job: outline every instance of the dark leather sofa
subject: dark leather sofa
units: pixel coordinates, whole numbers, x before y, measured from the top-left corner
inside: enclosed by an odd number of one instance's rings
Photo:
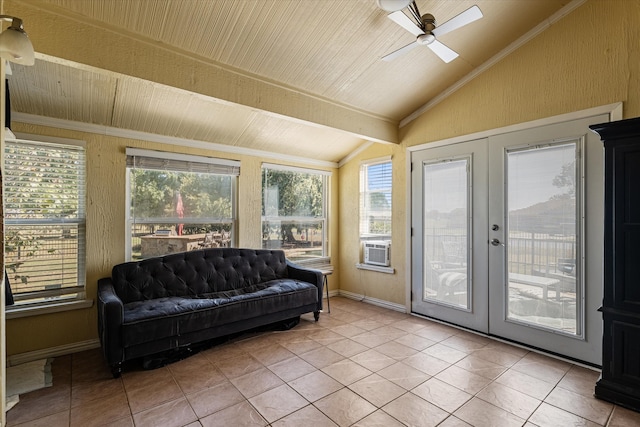
[[[283,251],[228,248],[210,248],[120,264],[113,267],[112,276],[98,280],[98,329],[104,355],[115,378],[121,375],[123,362],[169,350],[187,347],[193,344],[281,321],[299,318],[301,314],[313,312],[317,322],[322,305],[322,274],[318,271],[299,267],[287,260]]]

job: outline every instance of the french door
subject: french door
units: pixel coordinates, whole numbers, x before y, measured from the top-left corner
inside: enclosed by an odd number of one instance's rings
[[[602,146],[597,136],[588,130],[588,125],[608,121],[608,114],[595,117],[493,136],[487,138],[412,152],[412,312],[424,315],[593,364],[600,364],[602,331],[600,315],[597,311],[602,299],[602,247],[603,231]]]

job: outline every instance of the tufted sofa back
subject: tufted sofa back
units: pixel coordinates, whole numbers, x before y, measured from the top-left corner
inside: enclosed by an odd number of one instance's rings
[[[112,271],[112,280],[115,291],[125,304],[131,302],[174,296],[193,296],[239,289],[271,280],[285,278],[287,274],[286,259],[283,250],[265,250],[230,248],[213,248],[201,250],[179,253],[116,265]]]

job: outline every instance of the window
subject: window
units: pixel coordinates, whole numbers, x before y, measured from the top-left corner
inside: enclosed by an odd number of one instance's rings
[[[360,169],[360,236],[361,240],[377,240],[390,241],[392,228],[392,166],[391,157],[362,162]]]
[[[4,162],[5,250],[6,271],[16,304],[39,304],[84,298],[85,278],[85,146],[17,140],[6,141]]]
[[[127,153],[127,231],[127,259],[133,260],[198,249],[234,246],[236,221],[236,183],[240,170],[240,162],[235,161],[128,148]]]
[[[303,264],[305,260],[314,261],[327,256],[326,242],[327,238],[327,223],[326,212],[327,178],[331,173],[322,171],[263,164],[262,171],[262,191],[263,195],[262,214],[262,247],[284,249],[287,258]]]

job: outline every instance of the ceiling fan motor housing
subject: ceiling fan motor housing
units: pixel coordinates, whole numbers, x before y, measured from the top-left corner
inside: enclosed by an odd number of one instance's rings
[[[426,14],[421,17],[424,34],[419,35],[417,38],[417,43],[421,45],[427,45],[432,43],[436,38],[432,31],[436,28],[435,21],[435,17],[431,14]]]

